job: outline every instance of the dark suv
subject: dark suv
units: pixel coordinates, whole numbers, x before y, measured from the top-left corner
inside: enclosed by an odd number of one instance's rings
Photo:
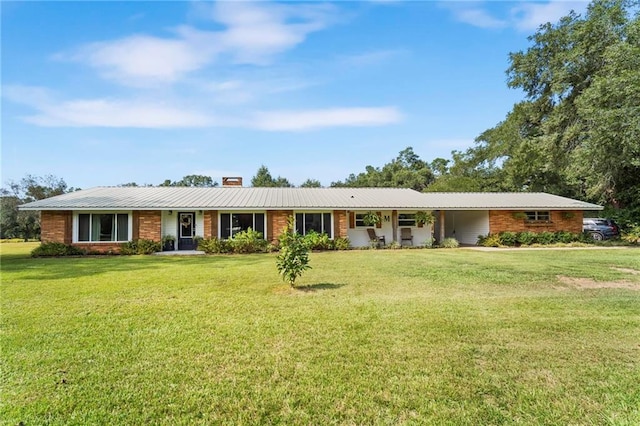
[[[619,236],[619,227],[613,220],[605,218],[583,218],[583,232],[588,233],[593,239],[598,241],[611,238],[615,238]]]

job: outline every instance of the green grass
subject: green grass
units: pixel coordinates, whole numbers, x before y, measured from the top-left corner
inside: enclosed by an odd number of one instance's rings
[[[291,289],[279,279],[273,254],[199,257],[115,257],[30,259],[27,253],[35,244],[2,244],[2,388],[0,418],[4,424],[168,424],[585,424],[640,425],[640,289],[640,251],[636,249],[562,250],[478,252],[465,249],[441,250],[390,250],[312,253],[310,269],[299,279],[300,289]],[[599,282],[627,281],[637,289],[577,288],[559,281],[558,276],[577,277]]]

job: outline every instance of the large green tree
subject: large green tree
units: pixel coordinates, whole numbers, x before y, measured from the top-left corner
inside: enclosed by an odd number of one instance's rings
[[[424,192],[477,192],[498,191],[501,187],[499,167],[485,165],[478,167],[475,161],[475,156],[468,152],[452,151],[452,160],[448,160],[441,158],[437,158],[432,161],[430,166],[434,172],[435,177],[435,181],[426,188]]]
[[[480,135],[475,146],[465,153],[465,161],[474,170],[484,170],[496,186],[493,190],[544,191],[608,204],[618,207],[640,207],[640,57],[639,2],[626,0],[596,0],[590,4],[584,17],[571,12],[556,24],[549,23],[542,26],[529,39],[532,44],[527,50],[510,54],[510,66],[507,72],[509,87],[523,89],[526,99],[515,105],[504,121]]]
[[[321,182],[318,180],[309,178],[303,182],[300,186],[302,188],[321,188],[322,186]]]
[[[365,167],[365,172],[362,172],[357,175],[351,174],[343,181],[332,182],[331,187],[395,187],[410,188],[420,191],[425,190],[434,180],[434,175],[429,164],[424,161],[414,152],[412,147],[408,147],[401,151],[398,156],[380,168],[369,165]]]
[[[252,177],[251,184],[254,187],[294,187],[287,179],[280,176],[274,179],[266,166],[262,165],[257,171],[255,176]]]
[[[172,181],[169,179],[167,179],[162,183],[158,186],[185,187],[216,187],[220,184],[218,182],[213,180],[210,176],[198,175],[188,175],[184,176],[181,180],[176,181]],[[134,183],[130,183],[125,186],[139,186]]]
[[[38,238],[40,234],[40,220],[39,213],[34,211],[19,211],[18,206],[22,204],[51,197],[76,190],[68,187],[65,181],[52,175],[40,176],[27,175],[18,182],[10,181],[7,187],[0,189],[0,238]]]

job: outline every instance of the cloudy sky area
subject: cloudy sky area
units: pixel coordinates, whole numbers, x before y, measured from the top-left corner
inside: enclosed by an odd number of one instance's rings
[[[523,94],[505,87],[508,53],[528,48],[528,38],[542,22],[553,22],[573,9],[579,13],[586,9],[586,2],[549,1],[545,2],[416,2],[384,1],[319,3],[226,2],[2,2],[2,185],[28,174],[61,176],[71,186],[84,188],[133,182],[154,184],[192,174],[205,174],[220,182],[222,176],[243,176],[247,183],[261,164],[297,185],[312,177],[326,185],[363,170],[366,165],[382,166],[409,145],[426,162],[472,146],[475,137],[501,120]]]

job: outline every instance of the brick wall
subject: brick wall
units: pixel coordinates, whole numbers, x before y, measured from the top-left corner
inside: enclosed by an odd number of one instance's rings
[[[347,237],[348,220],[347,212],[342,210],[334,210],[333,214],[333,218],[334,222],[333,225],[334,238]]]
[[[71,244],[72,240],[72,211],[42,211],[40,216],[41,224],[41,240],[43,243],[50,242],[57,242],[67,244]]]
[[[212,210],[210,211],[204,211],[204,224],[203,233],[204,238],[208,238],[217,237],[218,227],[218,210]]]
[[[81,243],[74,243],[73,245],[77,247],[90,252],[105,253],[119,253],[120,251],[122,242],[102,242],[98,243],[86,242],[88,243],[83,242]]]
[[[146,239],[161,242],[161,211],[133,211],[133,228],[132,236],[134,240],[141,239]]]
[[[517,219],[513,217],[514,211],[501,211],[489,210],[489,229],[491,234],[494,234],[506,231],[517,232],[527,231],[536,232],[551,231],[549,232],[564,231],[568,231],[574,233],[578,233],[582,232],[582,227],[583,211],[550,211],[550,223],[528,223],[522,219]]]
[[[267,211],[267,235],[266,237],[267,241],[274,242],[278,239],[279,235],[283,232],[288,223],[288,218],[293,215],[293,211],[287,210],[282,210],[278,211]]]

